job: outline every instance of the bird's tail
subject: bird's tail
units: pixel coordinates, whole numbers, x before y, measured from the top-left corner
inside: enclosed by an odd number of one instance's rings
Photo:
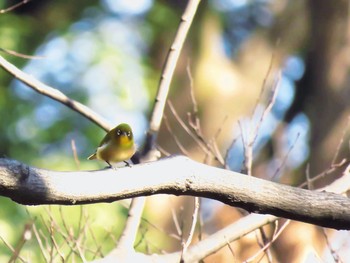
[[[90,160],[97,159],[96,153],[95,153],[91,155],[86,159]]]

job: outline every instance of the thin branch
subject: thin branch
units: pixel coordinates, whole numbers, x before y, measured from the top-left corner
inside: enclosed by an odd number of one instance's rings
[[[344,159],[339,162],[340,163],[334,164],[332,164],[330,168],[323,172],[317,175],[312,178],[309,178],[309,180],[307,180],[299,185],[299,187],[304,187],[317,181],[334,172],[339,169],[344,168],[344,167],[349,165],[349,161],[346,159]]]
[[[223,158],[220,153],[215,152],[215,148],[206,141],[201,132],[200,123],[198,118],[195,118],[195,121],[191,120],[190,115],[188,115],[189,119],[189,124],[193,130],[190,129],[181,118],[178,114],[171,101],[167,101],[169,108],[176,120],[188,135],[193,139],[195,143],[199,146],[206,156],[212,156],[224,166],[224,162]]]
[[[132,199],[128,213],[128,217],[122,234],[119,240],[117,247],[118,250],[132,250],[136,237],[140,222],[140,217],[141,219],[143,209],[146,199],[145,197],[138,197],[140,198],[136,198]]]
[[[77,150],[76,146],[75,141],[73,138],[71,141],[71,146],[73,154],[74,159],[78,170],[80,170],[80,162],[78,157]]]
[[[99,115],[89,108],[81,103],[74,100],[70,98],[65,95],[60,91],[45,84],[36,79],[32,76],[22,71],[6,60],[0,55],[0,66],[6,71],[35,91],[52,99],[70,108],[88,119],[104,129],[104,130],[109,131],[112,127],[103,117]]]
[[[166,101],[168,94],[172,78],[182,47],[187,35],[192,22],[197,10],[200,0],[189,0],[182,17],[173,42],[168,52],[163,68],[162,73],[158,87],[157,95],[155,101],[150,120],[150,127],[147,136],[146,140],[146,144],[144,148],[144,152],[146,153],[152,149],[156,140],[157,136],[161,123]]]
[[[244,136],[243,135],[242,133],[241,135],[234,138],[232,140],[230,144],[227,148],[225,155],[224,160],[225,163],[224,168],[230,170],[230,168],[228,164],[228,160],[230,157],[230,150],[232,149],[236,142],[239,138],[240,136]]]
[[[350,164],[348,164],[348,165],[343,173],[343,174],[341,177],[334,181],[330,184],[323,188],[319,189],[321,191],[326,191],[338,193],[344,195],[345,197],[348,190],[349,192],[348,184],[350,184]]]
[[[42,59],[45,57],[41,56],[33,56],[20,53],[15,51],[2,48],[0,48],[0,51],[10,55],[22,58],[29,59]],[[0,11],[1,13],[1,9]]]
[[[263,254],[258,262],[265,256],[266,256],[267,260],[268,263],[271,263],[272,261],[272,256],[268,246],[267,245],[269,242],[266,234],[263,228],[264,227],[260,227],[257,232],[256,230],[255,233],[258,234],[258,231],[261,237],[261,244],[258,240],[258,237],[256,237],[256,238],[261,249],[259,251],[263,252]],[[279,221],[274,221],[277,222]]]
[[[170,237],[177,241],[181,241],[181,238],[179,234],[171,233],[170,233],[156,225],[151,222],[145,218],[142,218],[142,219],[146,224],[163,234],[167,236],[165,237]]]
[[[250,133],[248,133],[246,141],[242,146],[246,149],[244,150],[245,156],[245,162],[244,160],[245,167],[244,167],[248,174],[249,175],[251,175],[253,158],[253,147],[255,143],[258,136],[261,125],[265,119],[266,117],[270,112],[274,104],[278,93],[280,77],[280,72],[277,77],[274,80],[274,82],[272,86],[271,92],[268,103],[255,127],[254,131]],[[265,86],[265,82],[264,80],[264,84]],[[272,65],[272,60],[271,63]]]
[[[190,84],[190,95],[192,103],[193,109],[193,113],[198,116],[198,105],[195,97],[194,90],[194,82],[190,66],[190,62],[188,60],[188,63],[186,69],[189,78]]]
[[[208,153],[209,150],[205,142],[201,141],[187,126],[177,113],[171,101],[168,101],[167,103],[172,113],[176,120],[180,125],[186,132],[197,144],[202,150],[204,153]]]
[[[194,210],[192,216],[192,221],[190,230],[186,241],[184,240],[183,239],[182,246],[181,258],[180,262],[184,262],[184,261],[183,257],[192,241],[195,230],[196,225],[197,223],[199,208],[200,206],[199,201],[199,197],[194,197]]]
[[[11,246],[11,244],[6,241],[1,235],[0,238],[7,248],[13,253],[15,253],[15,249]],[[18,257],[22,262],[28,262],[24,259],[23,259],[19,254]]]
[[[233,249],[229,241],[227,241],[227,246],[229,249],[234,259],[236,259],[236,257]],[[236,260],[232,261],[235,262],[236,262]]]
[[[182,144],[176,135],[172,130],[169,123],[167,118],[165,114],[164,117],[163,117],[165,125],[169,133],[170,133],[174,140],[176,144],[179,148],[182,153],[183,154],[187,156],[189,156],[189,152],[186,149]]]
[[[300,133],[298,133],[296,137],[294,142],[293,143],[289,148],[287,152],[283,158],[281,164],[279,165],[271,178],[271,180],[274,180],[285,165],[288,158],[291,152],[294,148],[300,136]]]
[[[0,14],[2,14],[12,11],[17,8],[25,4],[26,4],[32,0],[22,0],[22,1],[9,7],[5,9],[1,9],[0,12]]]
[[[350,117],[348,117],[348,121],[345,129],[344,130],[343,134],[338,144],[337,149],[333,157],[332,163],[331,164],[329,168],[321,173],[311,178],[310,174],[306,174],[308,178],[307,178],[305,182],[300,185],[299,186],[299,187],[303,187],[308,186],[308,189],[310,189],[310,185],[311,185],[315,182],[336,171],[347,166],[347,167],[344,173],[348,173],[346,171],[349,167],[349,160],[345,159],[345,158],[340,161],[338,162],[340,163],[336,163],[336,160],[338,157],[341,146],[344,142],[346,133],[349,128],[350,124]],[[309,168],[307,168],[306,172],[308,172]]]
[[[274,60],[275,52],[273,52],[271,57],[269,65],[265,76],[261,87],[259,95],[256,100],[255,105],[251,114],[251,116],[255,116],[256,112],[257,111],[259,102],[261,101],[264,93],[267,86],[267,83],[269,75],[271,74]]]
[[[21,238],[18,243],[10,259],[9,258],[9,263],[16,262],[19,257],[20,252],[22,249],[25,243],[32,238],[32,230],[33,222],[32,222],[25,224],[25,225]]]
[[[288,225],[290,222],[290,220],[287,220],[276,233],[276,230],[275,232],[272,239],[261,248],[257,253],[246,260],[243,262],[251,262],[262,253],[266,251],[280,235]],[[277,220],[276,222],[278,222]],[[277,231],[277,228],[276,229]]]
[[[313,185],[311,181],[310,174],[310,164],[308,163],[307,162],[305,174],[306,175],[307,189],[312,190],[313,190]]]
[[[337,148],[332,161],[332,165],[335,164],[339,154],[340,150],[345,138],[345,136],[349,129],[350,125],[350,117],[349,115],[347,123],[340,140],[337,146]]]
[[[170,207],[171,211],[172,219],[174,223],[175,228],[177,232],[177,234],[180,238],[183,234],[182,229],[181,230],[180,224],[175,211],[173,207],[173,206]]]
[[[245,135],[241,121],[239,119],[238,123],[240,130],[244,157],[243,164],[242,172],[245,173],[250,176],[252,175],[252,170],[251,172],[252,167],[252,163],[253,157],[252,158],[253,152],[253,148],[251,147],[250,146],[249,138],[244,138],[244,133]],[[249,137],[249,135],[246,136]]]
[[[335,249],[333,249],[326,232],[325,229],[322,228],[322,231],[328,248],[333,258],[334,262],[338,263],[342,263],[344,262],[340,257],[338,253]]]
[[[41,253],[45,261],[46,262],[50,261],[49,260],[48,256],[46,255],[46,251],[43,246],[43,244],[38,231],[35,224],[33,224],[33,231],[39,246],[40,250]]]
[[[250,176],[252,175],[253,157],[253,148],[256,141],[262,124],[266,117],[270,112],[275,102],[277,95],[279,86],[280,74],[275,78],[270,92],[271,92],[268,103],[261,116],[254,130],[250,129],[248,133],[246,141],[244,141],[243,132],[242,127],[239,121],[239,125],[241,130],[242,137],[242,141],[244,152],[244,167],[242,170],[246,172]],[[268,75],[269,75],[272,69],[273,60],[273,56],[272,56],[267,74],[264,80],[260,95],[255,107],[253,114],[254,115],[257,108],[258,101],[260,100],[264,91],[266,84]],[[263,242],[265,243],[265,239],[266,235],[264,229],[260,227],[260,233],[262,237]],[[269,262],[271,257],[269,251],[265,251]]]
[[[271,92],[267,106],[263,112],[263,113],[260,118],[260,119],[257,124],[253,133],[253,136],[250,142],[253,145],[255,142],[259,133],[259,130],[261,125],[265,119],[266,117],[270,112],[275,102],[278,92],[280,86],[279,83],[281,78],[281,74],[280,72],[274,80],[274,82],[272,86]]]
[[[260,127],[267,115],[270,111],[275,102],[276,94],[277,96],[278,81],[275,79],[271,92],[272,94],[269,99],[268,103],[261,116],[257,124],[256,125],[254,130],[250,128],[250,129],[247,133],[247,137],[248,138],[244,139],[243,128],[240,121],[238,123],[240,128],[242,139],[243,148],[244,154],[244,158],[242,172],[246,173],[250,176],[252,171],[253,157],[253,147],[259,133]],[[268,76],[269,76],[272,70],[273,62],[274,58],[274,54],[273,52],[266,75],[263,81],[259,96],[256,101],[255,106],[251,115],[251,119],[255,116],[258,106],[259,101],[262,100],[262,96],[264,92],[267,85]]]

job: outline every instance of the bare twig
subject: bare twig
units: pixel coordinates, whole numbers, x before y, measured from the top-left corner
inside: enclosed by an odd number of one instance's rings
[[[63,253],[62,253],[60,248],[52,232],[52,234],[51,234],[50,232],[51,243],[52,241],[53,246],[55,249],[57,253],[55,254],[58,254],[60,257],[63,263],[65,260],[65,258]],[[54,259],[54,257],[52,257],[50,261],[52,262]],[[53,255],[53,250],[51,252]]]
[[[181,238],[179,234],[171,233],[168,232],[156,225],[151,222],[145,218],[142,218],[143,221],[156,230],[162,233],[168,237],[170,237],[177,241],[181,241]]]
[[[9,258],[9,263],[16,262],[16,261],[19,257],[20,252],[27,241],[31,239],[32,235],[32,227],[34,223],[32,222],[26,224],[25,225],[21,238],[16,247],[10,259]]]
[[[202,134],[200,126],[200,122],[196,115],[194,122],[191,118],[191,115],[188,115],[189,124],[193,130],[193,131],[188,127],[178,114],[171,101],[167,101],[168,106],[176,120],[180,125],[186,132],[202,150],[206,156],[212,156],[224,166],[224,160],[219,151],[214,149],[216,147],[207,142],[203,135]]]
[[[189,233],[187,239],[182,241],[182,249],[181,258],[180,262],[184,262],[183,256],[186,252],[188,248],[192,241],[195,230],[196,225],[197,223],[199,208],[200,206],[199,201],[199,197],[194,197],[194,210],[192,216],[192,221]]]
[[[340,150],[345,138],[345,136],[349,129],[350,123],[350,117],[349,115],[348,119],[345,129],[344,128],[343,133],[339,142],[337,146],[337,148],[332,161],[332,165],[336,163],[336,160],[339,154]]]
[[[93,241],[95,242],[96,248],[93,254],[92,259],[93,260],[98,256],[103,257],[104,255],[102,251],[102,245],[106,242],[109,237],[109,234],[111,233],[106,233],[106,235],[102,239],[98,241],[96,237],[90,224],[87,224],[88,231],[89,231]]]
[[[271,90],[271,94],[268,101],[267,105],[254,129],[250,129],[247,133],[247,137],[244,141],[242,125],[239,121],[239,124],[242,136],[242,141],[244,153],[244,165],[242,171],[247,174],[251,176],[252,167],[253,151],[253,147],[259,133],[259,130],[264,120],[274,105],[277,94],[278,84],[280,78],[280,74],[277,79],[275,77]],[[274,52],[271,58],[267,72],[265,77],[263,81],[261,89],[251,116],[251,120],[255,116],[258,106],[259,101],[261,101],[267,84],[268,78],[272,71],[273,62],[274,58]]]
[[[48,231],[51,242],[47,242],[47,244],[51,244],[51,248],[49,248],[51,257],[51,261],[53,259],[53,255],[55,248],[56,250],[55,243],[55,239],[54,235],[55,231],[61,235],[67,242],[66,243],[69,247],[70,248],[70,252],[65,258],[66,261],[72,253],[73,254],[74,254],[84,261],[86,261],[84,255],[85,254],[81,251],[80,246],[78,243],[78,239],[75,238],[74,235],[73,231],[69,228],[64,219],[64,217],[62,223],[64,230],[61,229],[60,224],[58,224],[51,212],[51,207],[49,207],[49,209],[46,208],[47,215],[49,216],[50,224],[48,226],[44,218],[42,218],[43,223],[46,227],[47,231]],[[83,233],[79,233],[80,236]]]
[[[313,189],[313,185],[311,181],[310,174],[310,164],[308,163],[307,162],[306,169],[305,173],[306,175],[307,189],[311,190]]]
[[[24,58],[27,59],[42,59],[45,57],[41,56],[33,56],[20,53],[15,51],[2,48],[0,48],[0,51],[4,52],[4,53],[18,57]],[[1,13],[1,9],[0,11]]]
[[[227,239],[227,246],[229,249],[234,259],[236,258],[234,251],[229,241]],[[232,262],[237,262],[235,260]]]
[[[203,199],[199,199],[200,205],[199,204],[200,209],[199,207],[198,218],[198,240],[201,241],[203,237],[203,220],[201,210],[201,200]]]
[[[264,254],[262,255],[267,257],[267,261],[270,263],[272,262],[272,256],[268,246],[267,248],[266,245],[269,241],[264,229],[262,227],[260,228],[259,229],[259,233],[261,237],[262,241],[262,243],[258,245],[262,246],[261,247],[261,251],[262,250]],[[257,261],[260,262],[260,261],[261,260]],[[263,248],[265,248],[266,246],[266,249]],[[278,222],[277,220],[276,222]],[[257,231],[256,232],[257,234]]]
[[[269,114],[275,102],[277,95],[279,86],[280,74],[275,78],[271,89],[271,93],[267,105],[262,114],[257,124],[256,125],[254,130],[250,129],[247,136],[246,140],[244,140],[242,124],[239,121],[239,126],[241,131],[242,137],[242,141],[244,152],[244,165],[242,170],[246,173],[251,176],[252,175],[253,155],[253,148],[259,133],[260,128],[267,115]],[[266,76],[264,80],[260,95],[253,112],[254,115],[257,109],[258,101],[262,99],[262,95],[264,91],[267,81],[267,79],[272,69],[273,60],[273,56],[272,56],[268,71]],[[265,243],[265,231],[260,227],[260,233],[262,237],[263,242]],[[267,251],[267,256],[269,260],[270,258],[269,251]]]
[[[288,151],[283,158],[282,162],[281,163],[271,178],[271,180],[274,180],[277,176],[281,170],[284,166],[291,152],[295,146],[300,136],[300,133],[298,133],[295,139],[295,140],[288,150]]]
[[[32,0],[22,0],[22,1],[9,7],[5,9],[1,9],[0,12],[0,14],[4,14],[4,13],[12,11],[17,8],[25,4],[26,4]]]
[[[244,133],[245,135],[241,121],[239,119],[238,124],[240,129],[241,137],[242,142],[244,159],[243,164],[242,173],[246,173],[247,175],[251,175],[252,162],[253,156],[252,158],[253,153],[252,150],[253,150],[251,146],[250,148],[249,138],[244,138]]]
[[[264,110],[262,115],[261,115],[260,119],[257,124],[253,133],[252,134],[252,138],[250,143],[253,145],[255,142],[259,133],[259,130],[262,124],[266,117],[270,112],[275,102],[278,92],[279,86],[280,88],[279,82],[281,77],[281,73],[278,73],[277,77],[275,78],[271,88],[269,100],[267,104],[267,106]]]
[[[236,136],[238,137],[233,138],[230,144],[227,148],[226,153],[224,159],[225,163],[224,168],[230,170],[230,167],[228,165],[228,160],[230,157],[230,151],[235,144],[237,140],[241,137],[241,139],[243,135],[242,134],[240,135]]]
[[[349,161],[345,159],[344,159],[339,162],[340,163],[334,164],[332,164],[330,168],[323,172],[317,175],[312,178],[310,178],[303,183],[300,184],[299,187],[304,187],[315,182],[315,181],[319,180],[332,173],[339,169],[344,167],[348,165],[349,163]]]
[[[181,230],[180,224],[175,211],[173,207],[172,206],[170,207],[171,211],[172,219],[176,230],[177,232],[177,234],[180,238],[183,234],[182,229]]]
[[[220,164],[224,167],[225,167],[225,160],[219,149],[217,144],[217,140],[222,131],[222,129],[224,126],[224,125],[228,118],[227,114],[223,119],[223,120],[220,126],[215,133],[213,137],[210,141],[211,148],[214,153],[214,155],[215,159],[219,161]]]
[[[47,254],[46,256],[46,251],[43,245],[42,241],[35,224],[33,224],[33,232],[35,236],[37,241],[42,255],[45,261],[45,262],[49,262],[49,259]]]
[[[15,249],[11,246],[11,244],[6,241],[1,235],[0,238],[2,241],[6,246],[12,253],[15,253]],[[23,262],[27,262],[26,260],[19,255],[18,256],[17,258],[21,260]]]
[[[160,153],[164,155],[165,156],[171,156],[171,153],[165,150],[162,146],[158,145],[156,145],[156,149],[160,151]]]
[[[179,148],[183,154],[189,156],[189,153],[182,144],[176,135],[172,130],[169,123],[167,118],[165,114],[163,117],[165,125],[167,129],[174,139],[174,140],[176,144]]]
[[[76,143],[75,145],[75,140],[72,139],[71,142],[71,146],[75,162],[78,170],[80,170],[80,163],[77,152]]]
[[[263,96],[264,93],[267,86],[268,78],[272,71],[273,64],[274,60],[275,52],[272,53],[272,54],[268,68],[263,81],[261,87],[259,95],[256,100],[255,105],[251,114],[251,116],[255,116],[256,112],[257,111],[259,102],[262,100]]]
[[[141,219],[143,209],[146,199],[145,197],[138,197],[140,198],[136,198],[132,199],[128,213],[128,217],[126,223],[126,225],[120,238],[117,247],[117,249],[127,250],[128,251],[133,250],[133,246],[136,238],[137,232],[140,222],[140,217]]]
[[[287,220],[280,228],[277,232],[277,228],[276,228],[274,233],[272,239],[261,248],[257,253],[246,260],[243,262],[251,262],[262,253],[266,251],[280,235],[288,225],[290,222],[290,220]]]
[[[204,153],[208,153],[208,151],[206,143],[200,140],[189,128],[180,117],[174,107],[170,100],[167,103],[173,115],[182,128],[186,131],[202,150]]]
[[[189,78],[190,84],[190,95],[192,103],[193,108],[193,112],[195,116],[198,116],[198,105],[195,97],[194,90],[194,82],[190,66],[190,63],[188,62],[186,69]]]
[[[266,117],[270,112],[275,102],[278,92],[280,76],[280,72],[277,77],[274,80],[271,91],[271,96],[270,94],[269,100],[266,107],[263,112],[258,122],[255,127],[255,129],[251,131],[247,137],[246,141],[243,146],[245,148],[245,162],[244,160],[245,168],[245,172],[246,170],[248,175],[251,175],[252,168],[253,150],[254,143],[255,143],[258,136],[261,125],[265,119]],[[265,86],[265,82],[264,80],[264,84]]]
[[[345,158],[336,163],[336,158],[337,160],[342,144],[344,143],[345,137],[350,125],[350,117],[348,117],[348,121],[341,138],[339,142],[335,153],[333,157],[332,162],[329,168],[325,171],[311,178],[311,175],[308,175],[308,177],[306,181],[300,185],[298,186],[300,187],[304,187],[308,184],[308,187],[316,181],[321,179],[337,170],[349,165],[349,160],[345,159]]]
[[[322,232],[324,236],[327,246],[334,260],[334,262],[339,263],[345,262],[340,258],[340,257],[336,250],[334,249],[333,248],[330,242],[329,243],[329,239],[326,232],[324,228],[322,228]]]

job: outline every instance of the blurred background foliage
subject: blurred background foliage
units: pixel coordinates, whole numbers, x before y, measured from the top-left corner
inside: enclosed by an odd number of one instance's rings
[[[172,82],[170,98],[179,116],[186,121],[188,112],[194,111],[191,96],[191,82],[187,68],[191,71],[202,131],[208,141],[213,139],[219,130],[220,134],[216,139],[223,155],[227,154],[227,163],[231,170],[241,171],[243,161],[243,150],[241,136],[247,136],[257,124],[266,105],[268,94],[275,75],[280,72],[279,90],[272,110],[261,125],[254,149],[253,175],[267,179],[295,185],[305,180],[306,166],[311,177],[317,175],[349,155],[347,124],[349,113],[349,40],[348,1],[306,0],[287,1],[259,0],[211,0],[202,2],[186,42]],[[116,0],[86,1],[76,0],[73,5],[70,1],[32,1],[0,16],[0,48],[44,58],[28,60],[3,53],[5,58],[45,83],[60,90],[68,96],[87,105],[114,124],[127,121],[133,128],[138,145],[142,147],[149,113],[153,102],[163,63],[177,28],[186,1],[152,0]],[[94,149],[104,134],[100,128],[63,106],[32,91],[0,69],[0,156],[15,159],[38,167],[57,170],[100,169],[104,164],[84,160]],[[127,210],[119,203],[69,207],[48,206],[36,207],[24,207],[1,197],[0,236],[15,247],[21,238],[26,225],[34,221],[43,240],[55,229],[58,241],[64,240],[62,232],[77,238],[80,232],[86,233],[80,244],[95,251],[83,253],[87,260],[106,254],[113,245],[123,225]],[[172,239],[167,233],[175,231],[170,210],[147,209],[138,247],[145,251],[157,252],[179,248],[180,242]],[[205,229],[211,232],[234,220],[238,215],[235,209],[222,206],[216,202],[204,201],[202,211]],[[218,165],[214,159],[210,160],[176,121],[167,107],[166,116],[172,131],[186,148],[192,158]],[[182,212],[179,218],[185,222],[192,214],[186,198],[152,197],[149,201],[149,207],[172,206]],[[169,130],[163,125],[158,138],[158,145],[167,152],[172,154],[181,152]],[[44,258],[36,241],[32,237],[23,248],[20,255],[35,262],[43,262]],[[0,262],[8,260],[12,253],[6,245],[0,243]],[[72,251],[68,260],[82,260],[82,255],[68,246],[61,249],[67,254]],[[342,174],[339,169],[314,185],[325,185]],[[292,243],[285,241],[288,246],[276,246],[276,257],[287,256],[282,249],[291,249]],[[250,250],[234,247],[242,260],[249,256]],[[205,262],[225,262],[225,256],[219,253]],[[265,92],[257,104],[256,113],[251,116],[265,80],[266,84]],[[13,5],[14,1],[0,0],[0,10]],[[329,258],[330,252],[322,246],[318,254],[325,259]],[[340,245],[349,240],[349,235],[339,234],[337,240]],[[80,161],[74,160],[72,142],[75,146]],[[290,259],[306,253],[295,250]],[[316,243],[319,232],[315,231],[310,235]],[[334,160],[340,141],[344,136],[344,142]],[[70,227],[61,226],[63,216]],[[300,245],[300,240],[295,236],[295,246]],[[81,227],[84,221],[91,230]],[[78,242],[73,237],[70,245]]]

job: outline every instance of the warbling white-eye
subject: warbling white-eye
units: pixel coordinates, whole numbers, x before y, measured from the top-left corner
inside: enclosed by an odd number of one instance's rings
[[[111,162],[115,163],[124,161],[128,166],[129,164],[125,161],[132,157],[136,151],[136,147],[134,143],[133,134],[131,128],[128,124],[122,123],[117,126],[108,132],[102,140],[99,146],[96,150],[96,152],[88,157],[88,160],[98,159],[104,161],[111,167]]]

